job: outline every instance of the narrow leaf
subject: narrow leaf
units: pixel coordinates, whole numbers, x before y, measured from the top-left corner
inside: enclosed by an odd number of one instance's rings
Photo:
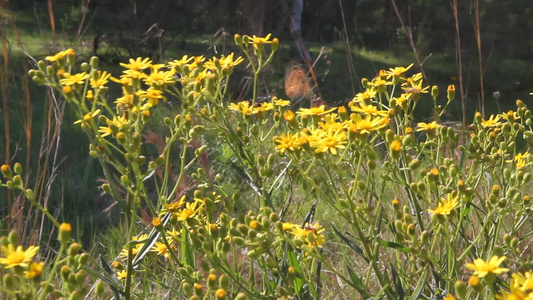
[[[297,274],[301,274],[301,268],[300,268],[297,256],[295,252],[291,250],[289,250],[287,254],[289,262],[289,266],[293,267],[295,270]],[[295,294],[300,294],[300,292],[303,286],[303,280],[297,277],[293,280],[294,286]]]
[[[401,281],[392,263],[390,263],[392,275],[392,277],[395,287],[397,295],[399,298],[400,299],[404,299],[405,297],[405,293],[402,286]]]
[[[353,250],[358,254],[368,263],[369,263],[369,259],[365,256],[363,250],[359,247],[352,241],[345,236],[333,226],[332,227],[333,229],[336,234]]]
[[[390,248],[398,250],[405,253],[410,253],[411,251],[408,247],[394,242],[386,241],[379,241],[379,245]]]

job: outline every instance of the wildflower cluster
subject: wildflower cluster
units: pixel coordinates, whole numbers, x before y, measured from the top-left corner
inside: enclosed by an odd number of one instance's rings
[[[88,257],[70,243],[70,226],[59,224],[24,185],[20,165],[0,167],[6,181],[0,184],[19,192],[52,221],[59,231],[61,250],[42,288],[60,297],[89,296],[93,290],[98,297],[149,297],[150,288],[189,299],[287,299],[352,298],[355,291],[363,298],[458,299],[484,298],[531,299],[531,272],[526,253],[531,211],[530,190],[533,137],[533,115],[523,101],[517,101],[517,110],[485,118],[476,113],[473,124],[466,128],[440,121],[455,96],[455,86],[448,86],[445,99],[440,100],[438,87],[425,86],[422,73],[411,74],[413,65],[382,70],[374,79],[362,79],[363,90],[342,107],[321,106],[294,108],[289,100],[260,96],[258,78],[280,46],[276,38],[234,35],[244,57],[231,54],[210,58],[188,55],[161,65],[147,58],[137,58],[121,64],[125,70],[116,78],[98,67],[98,58],[77,66],[74,50],[66,50],[39,62],[37,70],[29,71],[35,82],[50,86],[63,96],[78,115],[78,123],[90,139],[89,154],[101,163],[106,181],[100,188],[114,199],[124,215],[126,244],[108,261],[100,258],[100,269],[86,267]],[[25,288],[8,288],[13,294],[39,290],[32,280],[47,272],[36,259],[38,246],[23,247],[10,238],[2,240],[1,266]],[[228,84],[232,71],[246,59],[255,80],[250,98],[231,99]],[[414,111],[427,97],[433,100],[433,117],[415,122]],[[149,121],[162,119],[164,138],[145,129]],[[108,94],[110,84],[119,84],[123,93],[113,101]],[[94,289],[87,288],[85,271],[95,275]],[[338,284],[338,295],[324,295],[324,288]],[[52,282],[55,273],[64,280],[61,289]],[[314,201],[305,218],[300,218],[300,211]]]

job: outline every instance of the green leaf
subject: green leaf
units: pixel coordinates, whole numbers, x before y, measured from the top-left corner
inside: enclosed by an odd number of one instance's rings
[[[85,266],[80,267],[88,273],[94,276],[107,283],[110,287],[114,294],[116,299],[120,299],[120,295],[122,295],[125,293],[122,291],[122,287],[118,286],[110,277],[104,275],[89,267]]]
[[[410,298],[410,300],[427,299],[427,298],[421,295],[423,289],[425,285],[426,279],[428,273],[428,269],[426,268],[424,271],[424,272],[420,278],[418,279],[418,283]]]
[[[408,247],[394,242],[380,240],[379,243],[380,246],[386,247],[398,250],[405,253],[410,253],[411,251]]]
[[[183,227],[182,232],[182,240],[181,244],[182,248],[182,262],[184,265],[188,265],[192,267],[194,269],[196,269],[196,263],[194,258],[194,254],[190,244],[188,235],[189,233],[187,229]]]
[[[390,266],[391,266],[392,277],[396,290],[397,295],[399,298],[400,299],[404,299],[405,297],[405,293],[402,286],[400,278],[397,273],[396,270],[392,264],[391,262]]]
[[[352,281],[352,286],[359,292],[362,297],[366,299],[372,297],[373,295],[368,292],[364,286],[360,278],[354,273],[352,269],[348,266],[347,268],[350,278]]]
[[[353,241],[349,239],[345,236],[333,226],[332,227],[333,229],[336,234],[353,250],[358,254],[368,263],[369,263],[369,259],[365,256],[363,250],[359,247]]]
[[[289,266],[293,267],[295,270],[297,274],[301,274],[301,270],[297,256],[295,252],[291,250],[289,250],[287,254],[289,262]],[[294,286],[295,294],[300,294],[300,292],[303,286],[303,280],[297,277],[293,280]]]

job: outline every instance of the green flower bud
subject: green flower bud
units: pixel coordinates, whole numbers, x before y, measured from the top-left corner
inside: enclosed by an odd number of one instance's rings
[[[12,274],[8,273],[4,275],[3,280],[3,285],[9,290],[13,290],[15,288],[14,285],[14,279]]]
[[[457,298],[463,300],[461,299],[466,299],[467,291],[467,286],[466,282],[462,281],[463,280],[459,280],[455,282],[455,285],[454,285]]]
[[[98,68],[99,62],[99,58],[96,56],[92,56],[90,60],[90,66],[94,69]]]
[[[493,250],[493,255],[499,256],[503,256],[504,254],[504,249],[500,246],[495,246]]]
[[[385,139],[389,144],[393,141],[395,136],[394,132],[390,129],[387,129],[385,133]]]
[[[250,250],[247,254],[248,257],[252,259],[256,259],[261,255],[255,250]]]
[[[95,290],[96,294],[98,297],[102,297],[104,296],[105,288],[105,284],[101,281],[99,281],[96,285]]]
[[[19,245],[20,241],[20,235],[15,231],[11,231],[8,236],[8,240],[10,244],[13,244],[15,246]]]
[[[436,100],[439,94],[439,91],[438,86],[434,85],[433,85],[431,89],[431,93],[432,97]]]

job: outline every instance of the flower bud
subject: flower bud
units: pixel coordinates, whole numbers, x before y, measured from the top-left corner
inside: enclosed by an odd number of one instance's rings
[[[434,85],[433,85],[431,89],[431,93],[432,97],[436,100],[439,94],[439,91],[438,86]]]
[[[99,62],[99,58],[96,56],[92,56],[90,60],[90,66],[94,69],[98,68]]]
[[[207,280],[207,282],[209,289],[216,289],[217,285],[217,276],[214,274],[209,274]]]
[[[11,170],[9,166],[5,164],[1,166],[0,169],[4,177],[10,180],[10,178],[11,180],[13,175]]]
[[[20,241],[20,235],[15,231],[11,231],[8,236],[8,239],[9,243],[15,246],[19,245]]]
[[[453,85],[449,85],[447,89],[447,97],[449,102],[453,101],[455,98],[455,86]]]
[[[72,229],[71,224],[67,223],[62,223],[59,228],[59,232],[58,239],[61,243],[65,243],[69,241],[70,237],[70,233]]]
[[[217,289],[215,293],[216,299],[224,300],[227,299],[226,296],[226,290],[224,289]]]
[[[467,291],[467,285],[464,281],[460,280],[458,280],[457,282],[456,280],[455,286],[454,284],[456,294],[458,299],[466,299]]]
[[[243,38],[240,36],[242,35],[236,34],[235,33],[234,38],[235,44],[241,47],[242,47],[243,43]]]

